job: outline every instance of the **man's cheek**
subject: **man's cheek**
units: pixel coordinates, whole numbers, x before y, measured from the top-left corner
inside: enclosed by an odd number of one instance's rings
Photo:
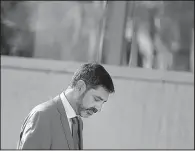
[[[86,97],[84,101],[83,99],[83,105],[85,108],[89,108],[90,107],[92,102],[91,101],[91,100],[87,98]]]

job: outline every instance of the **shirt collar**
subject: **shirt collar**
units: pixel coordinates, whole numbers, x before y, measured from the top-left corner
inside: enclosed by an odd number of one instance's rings
[[[69,119],[72,118],[76,117],[77,116],[76,113],[68,101],[63,91],[60,95],[60,97],[62,101],[63,105],[65,109],[66,114]]]

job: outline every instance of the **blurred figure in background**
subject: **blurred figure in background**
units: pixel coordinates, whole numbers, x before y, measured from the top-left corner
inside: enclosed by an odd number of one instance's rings
[[[86,46],[87,52],[87,61],[98,61],[99,59],[99,49],[101,41],[101,32],[103,27],[102,25],[105,13],[105,2],[103,1],[93,1],[91,2],[83,3],[82,7],[83,12],[82,21],[81,36],[87,38],[87,48]]]
[[[125,30],[124,41],[124,46],[125,44],[122,57],[122,65],[128,65],[130,60],[131,48],[134,29],[133,28],[133,22],[132,18],[128,16],[127,19]]]
[[[139,25],[136,36],[138,38],[136,38],[138,45],[138,49],[141,56],[142,62],[142,67],[144,68],[148,68],[152,69],[153,67],[154,51],[153,43],[152,38],[150,34],[150,31],[149,24],[145,23],[145,24],[143,23]]]
[[[142,2],[138,2],[136,1],[135,3],[131,3],[130,9],[133,9],[134,7],[134,13],[132,10],[128,10],[131,12],[129,14],[131,19],[128,19],[127,22],[129,22],[129,20],[133,20],[130,22],[133,22],[133,27],[129,26],[127,26],[125,27],[130,29],[126,29],[126,33],[131,30],[134,30],[131,32],[132,38],[128,38],[128,39],[132,39],[132,44],[130,52],[130,56],[129,63],[131,67],[133,63],[134,64],[140,67],[153,69],[154,54],[153,37],[153,12],[151,8],[149,8],[145,7],[145,2],[143,5]],[[127,23],[127,25],[129,24],[131,23]]]
[[[92,61],[97,61],[99,52],[102,34],[102,23],[105,13],[105,2],[99,1],[94,1],[90,2],[86,1],[81,2],[79,1],[72,2],[68,1],[60,2],[14,2],[10,1],[4,2],[3,0],[1,8],[1,22],[2,37],[1,53],[7,55],[31,57],[46,58],[60,60],[83,61],[81,62]]]
[[[1,54],[8,55],[41,58],[46,58],[58,60],[83,62],[92,61],[100,62],[102,57],[107,58],[102,55],[102,45],[108,42],[104,36],[104,29],[112,29],[115,25],[110,24],[108,17],[114,10],[110,9],[108,14],[105,1],[72,1],[34,2],[30,1],[28,2],[20,1],[16,2],[12,1],[2,1],[1,10],[1,29],[2,33]],[[153,69],[174,70],[187,71],[192,70],[192,65],[189,61],[193,62],[192,55],[194,52],[192,51],[191,34],[192,23],[194,16],[194,6],[192,6],[192,2],[184,2],[160,1],[156,2],[150,1],[137,1],[133,2],[128,2],[128,9],[126,18],[126,25],[123,29],[124,33],[123,42],[124,42],[122,50],[117,50],[122,53],[122,60],[120,59],[121,65],[130,65],[130,67],[140,67]],[[105,18],[108,19],[105,26]],[[112,4],[110,3],[110,8],[112,8]]]
[[[177,23],[172,19],[168,17],[161,16],[161,17],[155,20],[156,21],[155,23],[156,31],[154,39],[154,43],[156,52],[156,56],[155,63],[157,69],[170,70],[174,69],[173,68],[173,62],[174,64],[173,57],[174,53],[178,52],[179,50],[180,31]]]
[[[124,55],[130,55],[130,61],[123,57],[123,62],[128,61],[132,68],[131,61],[139,67],[148,68],[152,68],[165,70],[184,71],[189,71],[189,61],[190,44],[191,38],[189,33],[192,26],[192,22],[194,15],[194,9],[191,2],[168,2],[160,1],[155,3],[151,1],[136,2],[134,6],[136,9],[132,16],[129,12],[126,23],[125,38],[128,42],[132,44],[131,48],[126,46],[127,51],[124,51]],[[128,26],[130,18],[134,21],[134,27]],[[132,39],[136,39],[131,43]],[[134,9],[131,7],[127,9]],[[136,34],[127,34],[129,33],[134,33]],[[133,35],[129,37],[128,35]],[[130,4],[133,5],[133,3]],[[127,53],[130,52],[130,54]]]
[[[34,45],[34,33],[31,28],[30,24],[31,14],[32,10],[31,10],[28,2],[22,2],[6,1],[2,1],[1,10],[1,35],[2,39],[1,48],[1,54],[3,54],[15,56],[32,57],[33,53]]]

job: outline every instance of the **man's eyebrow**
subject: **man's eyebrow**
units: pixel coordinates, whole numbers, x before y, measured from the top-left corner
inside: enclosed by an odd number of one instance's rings
[[[107,102],[105,100],[98,96],[94,96],[97,98],[102,101]]]

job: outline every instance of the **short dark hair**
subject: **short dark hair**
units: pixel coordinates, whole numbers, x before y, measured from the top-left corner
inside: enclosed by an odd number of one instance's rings
[[[82,80],[84,81],[88,90],[92,88],[95,89],[99,86],[101,86],[107,91],[110,93],[113,93],[115,91],[112,79],[109,74],[102,65],[101,65],[97,63],[85,63],[87,64],[82,64],[80,67],[74,74],[71,81],[70,86],[73,87],[76,85],[77,81]]]

